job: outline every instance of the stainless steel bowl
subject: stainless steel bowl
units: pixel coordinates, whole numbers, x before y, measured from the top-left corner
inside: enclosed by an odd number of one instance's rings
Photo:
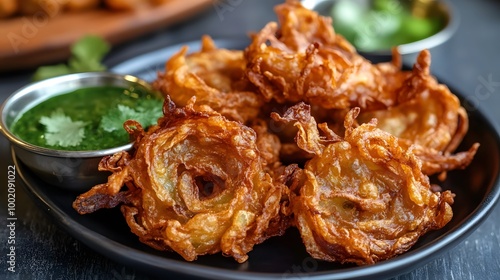
[[[437,17],[444,21],[443,28],[433,35],[424,39],[396,46],[400,54],[405,58],[405,62],[409,62],[413,63],[418,53],[424,49],[431,49],[447,41],[456,31],[459,23],[459,16],[450,1],[444,0],[400,0],[402,8],[409,9],[412,14],[417,14],[421,17]],[[304,7],[314,10],[324,16],[330,16],[330,12],[333,6],[337,4],[340,0],[302,0],[301,2]],[[392,57],[391,49],[385,49],[381,50],[368,51],[358,50],[358,52],[373,62],[389,61]],[[351,0],[365,6],[372,5],[373,0]]]
[[[11,143],[12,151],[18,159],[47,183],[69,190],[78,191],[86,190],[97,184],[105,182],[109,173],[97,171],[98,164],[102,157],[133,148],[131,143],[118,147],[92,151],[69,151],[57,150],[36,146],[20,139],[10,131],[10,127],[19,116],[41,102],[55,96],[73,91],[79,88],[93,86],[119,86],[126,87],[133,86],[142,88],[149,91],[154,92],[149,84],[133,76],[116,74],[107,72],[91,72],[66,75],[37,82],[28,85],[18,90],[8,97],[0,108],[0,130]]]

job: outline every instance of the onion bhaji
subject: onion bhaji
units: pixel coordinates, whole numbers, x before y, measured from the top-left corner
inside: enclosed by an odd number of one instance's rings
[[[126,121],[128,131],[136,137],[135,153],[122,152],[103,158],[99,165],[99,169],[113,172],[107,183],[96,186],[76,199],[73,206],[80,214],[90,213],[102,208],[110,208],[122,203],[121,210],[132,231],[142,242],[160,250],[173,250],[190,262],[200,255],[222,252],[226,256],[231,256],[239,262],[244,262],[254,245],[262,242],[271,236],[282,234],[288,225],[281,212],[287,190],[284,185],[276,182],[266,170],[267,161],[263,158],[257,147],[257,137],[254,130],[235,121],[229,121],[210,109],[195,106],[191,100],[186,107],[179,109],[171,102],[166,102],[164,106],[165,116],[159,120],[159,124],[145,133],[136,121]]]
[[[196,96],[198,104],[207,105],[230,119],[245,122],[256,117],[262,104],[262,100],[258,94],[251,90],[251,85],[244,76],[244,72],[246,63],[243,55],[243,51],[237,50],[218,49],[210,37],[204,35],[200,51],[187,55],[187,47],[183,48],[166,63],[165,73],[159,73],[154,85],[158,90],[167,95],[179,106],[185,106],[192,96]]]
[[[353,47],[341,36],[335,33],[331,24],[331,20],[301,6],[299,2],[289,1],[277,6],[276,10],[281,26],[278,30],[278,23],[271,22],[255,35],[252,42],[245,52],[248,61],[247,74],[250,81],[254,83],[267,101],[274,100],[280,103],[286,103],[303,101],[315,106],[314,116],[328,123],[332,128],[341,123],[344,115],[351,108],[359,106],[362,110],[361,121],[368,121],[375,116],[379,120],[379,128],[392,133],[396,136],[407,140],[407,146],[418,145],[416,152],[423,161],[424,173],[429,175],[468,166],[480,145],[475,144],[466,152],[451,155],[461,141],[468,128],[467,114],[456,96],[452,94],[446,86],[440,84],[430,74],[430,53],[426,50],[422,51],[412,71],[401,71],[400,56],[395,52],[393,63],[372,64],[357,53]],[[284,154],[298,154],[296,145],[282,145]],[[342,128],[334,129],[338,134]]]
[[[119,206],[131,230],[143,243],[160,250],[173,250],[190,262],[198,256],[220,252],[240,262],[246,261],[252,248],[272,236],[282,235],[290,226],[297,227],[307,250],[314,258],[342,263],[370,264],[393,257],[406,251],[426,232],[444,227],[452,218],[453,193],[431,184],[428,175],[439,174],[438,179],[444,180],[447,171],[465,168],[471,163],[480,144],[475,144],[467,151],[455,152],[468,130],[468,117],[458,98],[430,74],[430,52],[423,50],[411,70],[402,70],[400,57],[395,50],[392,62],[373,64],[358,54],[351,44],[333,30],[330,19],[302,7],[298,1],[290,0],[275,7],[279,23],[271,22],[252,37],[252,43],[244,50],[218,49],[209,36],[202,37],[201,51],[189,53],[186,46],[170,58],[154,82],[154,87],[164,94],[163,115],[156,125],[145,130],[135,121],[129,120],[123,125],[134,141],[134,150],[102,158],[98,169],[112,172],[107,182],[96,186],[76,199],[72,206],[81,214]]]
[[[273,113],[273,118],[294,123],[300,129],[296,139],[299,147],[316,155],[307,162],[303,170],[304,180],[297,180],[302,185],[292,187],[295,194],[290,197],[296,223],[308,252],[315,258],[343,263],[350,262],[360,265],[373,263],[390,258],[407,250],[427,231],[441,228],[451,220],[454,194],[449,191],[432,192],[428,177],[421,172],[420,162],[411,149],[405,149],[398,138],[377,128],[375,120],[355,127],[355,118],[359,112],[359,108],[352,109],[346,117],[345,124],[346,132],[343,140],[324,124],[319,127],[325,136],[320,136],[315,120],[310,114],[309,106],[302,103],[289,109],[282,118]]]
[[[281,27],[275,22],[268,23],[261,31],[254,35],[251,43],[244,52],[248,62],[247,69],[247,75],[250,81],[257,86],[259,90],[266,100],[275,100],[281,103],[302,101],[328,109],[342,109],[357,106],[367,110],[387,108],[397,102],[397,93],[409,73],[400,71],[400,61],[399,56],[395,56],[393,63],[385,63],[374,65],[357,53],[353,46],[339,34],[335,34],[330,18],[322,17],[315,12],[302,7],[300,3],[295,1],[289,1],[276,7],[276,11]]]
[[[401,91],[398,104],[387,109],[361,113],[360,122],[369,122],[373,117],[377,119],[379,128],[390,133],[395,136],[401,138],[407,147],[412,145],[416,146],[414,151],[423,163],[423,172],[428,175],[465,167],[471,162],[480,144],[474,144],[468,151],[451,155],[459,145],[468,130],[468,116],[457,97],[444,85],[438,83],[430,74],[430,51],[424,50],[419,55],[406,85]]]

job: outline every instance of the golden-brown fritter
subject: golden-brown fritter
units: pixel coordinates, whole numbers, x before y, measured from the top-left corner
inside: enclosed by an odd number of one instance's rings
[[[144,243],[159,250],[173,250],[189,261],[195,260],[197,256],[221,252],[226,256],[230,256],[239,262],[244,262],[254,245],[262,242],[271,236],[283,234],[288,225],[287,218],[282,215],[287,190],[283,184],[275,182],[272,175],[266,172],[268,161],[263,158],[259,150],[255,131],[237,122],[228,120],[206,106],[194,106],[193,99],[183,108],[176,108],[173,102],[165,102],[164,117],[159,120],[159,124],[145,133],[136,121],[127,121],[125,125],[136,140],[134,153],[123,152],[103,158],[99,169],[113,172],[107,183],[96,186],[76,199],[73,206],[80,214],[90,213],[102,208],[114,207],[122,203],[121,210],[132,231]]]
[[[198,104],[206,105],[232,120],[239,121],[243,123],[256,117],[262,104],[260,96],[251,89],[253,89],[244,76],[246,64],[241,50],[218,49],[210,37],[204,35],[202,42],[201,51],[187,55],[187,47],[182,48],[179,52],[170,58],[166,64],[165,73],[160,73],[153,85],[164,94],[169,96],[178,106],[185,106],[192,96],[196,96]]]
[[[427,176],[422,173],[419,159],[412,153],[412,149],[406,149],[400,143],[399,139],[377,128],[375,122],[366,123],[356,127],[355,119],[359,112],[359,108],[352,109],[346,117],[345,124],[346,131],[343,140],[324,125],[319,125],[321,134],[307,104],[302,103],[293,107],[282,117],[274,113],[274,119],[295,123],[299,130],[296,140],[300,148],[316,155],[307,162],[302,173],[303,178],[295,181],[299,185],[292,186],[291,206],[295,219],[295,223],[300,232],[307,250],[314,258],[345,263],[370,264],[393,257],[406,251],[424,234],[430,230],[439,229],[448,223],[453,216],[451,206],[454,195],[449,191],[433,192]]]
[[[58,15],[65,11],[80,12],[93,9],[106,8],[117,11],[122,10],[138,10],[144,8],[151,8],[155,6],[164,4],[171,0],[63,0],[55,1],[57,0],[0,0],[0,18],[16,15],[32,15],[41,12],[49,12],[51,17]]]
[[[425,174],[429,175],[467,166],[472,160],[480,144],[473,145],[469,151],[462,152],[455,155],[451,155],[461,142],[468,129],[468,117],[458,98],[444,85],[437,82],[435,78],[430,75],[430,66],[431,60],[429,51],[425,50],[419,54],[410,76],[400,94],[398,104],[387,109],[361,113],[359,118],[360,122],[369,122],[372,118],[376,118],[379,128],[390,133],[405,142],[407,147],[414,145],[416,154],[423,162],[423,170]]]
[[[374,65],[357,53],[353,46],[340,35],[336,34],[333,29],[330,18],[323,17],[315,12],[302,7],[298,1],[289,1],[276,7],[276,11],[281,26],[274,22],[267,24],[263,29],[253,36],[252,41],[245,51],[245,56],[248,62],[247,69],[247,75],[250,81],[257,86],[260,92],[267,101],[275,100],[281,103],[303,101],[311,105],[316,105],[326,109],[342,109],[358,106],[365,110],[383,109],[391,106],[397,102],[398,96],[398,90],[403,84],[408,73],[400,70],[400,61],[399,56],[395,56],[394,62]]]
[[[3,18],[11,16],[17,12],[18,8],[18,0],[0,0],[0,19]]]

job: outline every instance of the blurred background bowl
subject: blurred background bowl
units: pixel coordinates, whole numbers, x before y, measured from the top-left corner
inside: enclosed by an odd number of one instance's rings
[[[302,4],[307,8],[314,10],[324,16],[332,17],[335,31],[345,37],[355,46],[358,52],[373,62],[390,61],[392,57],[391,48],[396,46],[405,63],[414,63],[417,54],[424,49],[432,49],[446,42],[456,31],[459,21],[456,11],[449,1],[441,0],[303,0]]]
[[[133,76],[127,75],[121,75],[105,72],[93,72],[66,75],[32,83],[20,89],[7,98],[0,108],[0,130],[10,142],[13,153],[18,159],[47,183],[72,191],[79,191],[87,190],[97,184],[106,182],[109,173],[98,171],[98,164],[102,157],[121,151],[131,150],[133,144],[129,143],[122,146],[99,150],[87,151],[71,151],[59,150],[41,147],[28,143],[12,133],[11,126],[19,116],[41,102],[58,95],[71,92],[81,88],[98,86],[135,87],[154,92],[149,84]]]

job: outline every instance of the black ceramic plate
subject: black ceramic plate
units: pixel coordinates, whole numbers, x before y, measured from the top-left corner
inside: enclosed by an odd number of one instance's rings
[[[478,111],[469,111],[470,121],[470,129],[459,150],[465,150],[475,142],[481,142],[481,147],[473,162],[466,170],[450,172],[443,185],[444,189],[451,189],[457,196],[453,206],[454,216],[451,222],[441,230],[424,235],[411,250],[395,258],[372,265],[359,267],[342,265],[314,260],[306,252],[296,229],[290,229],[284,236],[272,238],[256,246],[250,254],[247,262],[240,264],[219,254],[200,257],[197,261],[187,262],[174,253],[156,251],[139,242],[137,237],[131,233],[118,209],[101,210],[93,214],[80,216],[70,207],[78,193],[65,192],[44,183],[13,156],[20,175],[32,195],[58,222],[69,233],[98,252],[116,261],[165,278],[176,274],[185,278],[189,276],[217,279],[281,279],[285,278],[330,279],[372,279],[392,277],[407,272],[425,264],[460,242],[484,221],[500,196],[500,184],[498,175],[500,162],[500,143],[498,134],[489,121]],[[166,59],[179,49],[179,45],[143,55],[114,67],[112,71],[137,75],[149,80],[155,79],[156,70],[162,70]],[[243,48],[247,42],[243,41],[222,41],[215,42],[221,47],[237,49]],[[192,51],[198,47],[198,43],[189,43]]]

